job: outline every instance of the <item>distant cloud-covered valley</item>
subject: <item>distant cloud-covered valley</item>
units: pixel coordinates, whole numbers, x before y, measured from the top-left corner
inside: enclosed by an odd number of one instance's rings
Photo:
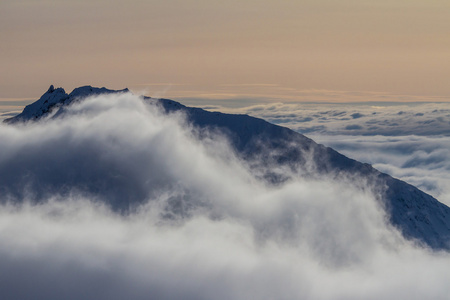
[[[275,124],[288,127],[303,134],[352,158],[371,164],[376,168],[393,176],[399,178],[420,188],[448,205],[450,202],[450,103],[386,103],[378,102],[374,103],[301,103],[291,104],[281,103],[267,104],[235,109],[228,109],[228,111],[243,113],[262,118]]]

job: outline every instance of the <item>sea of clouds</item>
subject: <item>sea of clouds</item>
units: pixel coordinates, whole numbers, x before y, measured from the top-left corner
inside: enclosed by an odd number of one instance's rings
[[[222,108],[232,112],[246,113],[253,116],[262,118],[272,123],[287,127],[304,134],[316,141],[332,148],[350,157],[363,162],[372,164],[377,169],[416,186],[450,206],[450,103],[398,103],[376,102],[369,103],[279,103],[258,105],[233,109]],[[212,110],[220,108],[211,107]]]
[[[425,299],[447,299],[449,294],[450,254],[420,248],[405,240],[386,221],[386,217],[370,189],[356,190],[346,183],[327,179],[304,179],[291,175],[290,180],[279,186],[269,186],[252,174],[246,163],[237,158],[223,137],[213,133],[199,140],[195,131],[180,114],[163,115],[156,105],[146,105],[141,98],[130,94],[121,94],[91,98],[73,105],[63,117],[22,125],[0,124],[0,298],[5,299]]]

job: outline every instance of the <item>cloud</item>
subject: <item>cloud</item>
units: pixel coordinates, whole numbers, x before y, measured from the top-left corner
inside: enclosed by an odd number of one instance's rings
[[[70,201],[48,203],[40,206],[2,207],[1,214],[1,293],[4,298],[24,299],[29,298],[66,299],[127,299],[245,299],[256,297],[263,299],[287,299],[292,297],[310,299],[361,299],[396,299],[406,297],[418,300],[424,295],[443,300],[447,295],[448,256],[444,254],[429,254],[423,251],[407,247],[394,249],[366,242],[381,228],[346,228],[333,242],[352,242],[352,236],[360,238],[358,231],[368,236],[356,244],[346,244],[347,250],[359,250],[359,260],[338,268],[324,264],[327,260],[326,254],[332,255],[333,247],[325,251],[310,251],[294,240],[286,241],[268,240],[264,242],[255,241],[255,231],[247,222],[226,218],[216,220],[200,215],[179,224],[162,223],[158,210],[153,208],[128,216],[120,216],[88,201],[74,198]],[[325,212],[324,218],[340,216],[333,225],[341,226],[338,222],[345,222],[346,212],[324,208],[322,203],[310,206],[310,212],[316,208]],[[306,242],[327,243],[327,230],[336,233],[333,227],[322,227],[320,236],[305,235]],[[309,220],[305,221],[305,226],[321,228],[319,220]],[[332,259],[343,259],[339,256]]]
[[[229,109],[229,111],[249,114],[292,129],[305,134],[317,141],[331,147],[352,158],[372,164],[381,171],[408,182],[427,192],[446,204],[450,206],[450,174],[449,170],[450,126],[450,104],[446,103],[386,103],[316,103],[312,104],[304,103],[290,104],[282,103],[266,104],[237,109]]]
[[[399,233],[388,224],[371,188],[360,190],[351,187],[345,180],[303,179],[289,173],[290,179],[281,186],[270,186],[259,180],[231,151],[225,139],[213,132],[202,136],[202,141],[181,115],[163,116],[156,106],[144,104],[140,97],[124,94],[92,98],[71,107],[64,118],[20,126],[0,126],[0,242],[0,298],[29,299],[125,299],[374,299],[423,298],[444,299],[448,296],[449,254],[421,249],[402,239]]]
[[[267,120],[275,124],[281,124],[302,133],[331,134],[347,134],[350,127],[353,135],[386,135],[390,136],[409,135],[450,135],[450,105],[446,103],[369,103],[279,103],[263,104],[235,109],[225,109],[230,112],[244,113]]]
[[[341,135],[336,136],[326,135],[314,135],[312,138],[335,149],[348,156],[363,162],[371,163],[376,168],[381,171],[392,175],[416,186],[450,206],[450,150],[450,138],[446,136],[415,136],[411,135],[407,136],[388,137],[382,136],[353,136],[349,135],[345,136]]]
[[[347,130],[360,130],[363,128],[359,125],[348,125],[344,128]]]
[[[353,113],[352,115],[351,113],[351,117],[354,119],[357,119],[363,117],[364,117],[364,115],[360,113]]]

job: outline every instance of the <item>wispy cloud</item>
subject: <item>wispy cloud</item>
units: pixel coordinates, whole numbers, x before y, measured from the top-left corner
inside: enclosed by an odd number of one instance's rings
[[[1,298],[90,299],[292,299],[362,299],[418,299],[424,296],[442,300],[448,296],[449,256],[444,253],[430,253],[403,240],[397,231],[385,222],[385,216],[371,192],[355,189],[343,182],[328,180],[306,180],[293,176],[289,182],[275,188],[259,181],[228,147],[226,140],[211,133],[201,143],[181,115],[163,116],[156,107],[146,105],[137,97],[125,94],[91,99],[71,108],[65,118],[20,126],[0,125],[0,197],[2,204],[0,208],[0,294]],[[122,214],[107,207],[105,202],[132,209]],[[13,199],[24,204],[11,204]],[[41,204],[31,204],[39,199]]]
[[[288,127],[305,134],[317,141],[333,148],[352,158],[372,164],[380,170],[402,179],[420,188],[436,197],[444,203],[450,204],[450,164],[450,152],[450,103],[399,103],[379,102],[377,103],[343,103],[339,104],[325,103],[282,103],[262,104],[241,108],[227,108],[231,112],[247,113],[254,116],[263,118],[273,123]]]
[[[321,135],[313,135],[312,138],[333,148],[348,156],[364,162],[371,163],[374,167],[395,177],[400,178],[420,188],[450,206],[450,138],[446,136],[417,136],[413,135],[390,137],[383,136]]]

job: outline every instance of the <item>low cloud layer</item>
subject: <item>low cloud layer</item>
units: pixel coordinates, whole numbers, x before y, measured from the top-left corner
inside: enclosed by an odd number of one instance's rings
[[[288,127],[304,134],[365,135],[384,135],[388,136],[409,135],[443,135],[450,136],[450,103],[374,103],[365,103],[342,103],[338,104],[316,103],[300,103],[294,104],[278,103],[259,105],[236,109],[228,109],[228,111],[244,113],[265,119],[272,123]]]
[[[270,122],[291,128],[312,138],[316,141],[331,147],[350,157],[373,165],[377,169],[414,185],[450,206],[450,138],[450,103],[376,103],[328,104],[324,103],[306,104],[278,104],[260,105],[231,110],[235,112],[245,113],[263,118]]]
[[[388,137],[382,136],[347,136],[339,135],[335,136],[329,135],[313,135],[312,138],[319,142],[339,150],[342,153],[348,156],[361,161],[371,163],[376,168],[381,171],[392,175],[416,186],[440,200],[450,206],[450,138],[446,136],[415,136],[411,135],[405,136]]]
[[[346,182],[301,179],[294,176],[282,186],[269,186],[255,178],[243,162],[236,158],[223,138],[213,134],[199,142],[195,133],[180,115],[163,116],[155,106],[145,105],[139,97],[123,94],[89,99],[73,107],[65,118],[20,126],[0,125],[0,177],[2,184],[0,215],[0,297],[7,299],[249,299],[421,299],[425,298],[446,299],[450,291],[447,281],[450,271],[450,256],[446,253],[434,253],[407,242],[387,223],[384,213],[375,200],[376,194],[351,188]],[[107,203],[119,206],[122,210],[112,210]]]

